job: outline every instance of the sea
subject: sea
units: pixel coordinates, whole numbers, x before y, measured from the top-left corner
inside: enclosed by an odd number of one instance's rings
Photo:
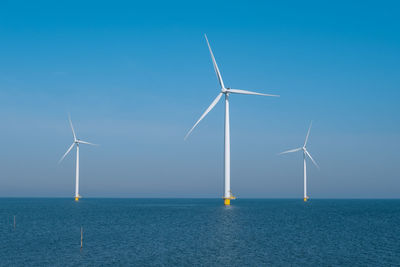
[[[400,200],[341,200],[311,199],[306,203],[299,199],[234,199],[231,206],[224,207],[222,199],[106,199],[84,198],[77,202],[70,198],[0,198],[0,266],[400,266]]]

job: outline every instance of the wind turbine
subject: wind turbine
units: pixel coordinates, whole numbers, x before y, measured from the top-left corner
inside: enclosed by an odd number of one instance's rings
[[[97,145],[92,143],[91,143],[81,140],[77,138],[70,117],[68,117],[69,121],[72,131],[74,140],[72,144],[65,153],[60,160],[59,163],[63,162],[62,161],[66,156],[72,149],[75,145],[76,147],[76,153],[77,151],[76,158],[76,175],[75,194],[75,201],[79,201],[79,197],[80,199],[81,197],[79,194],[79,146],[80,144]]]
[[[230,134],[229,111],[229,95],[232,94],[258,95],[265,96],[273,96],[278,97],[278,95],[265,94],[242,90],[237,89],[233,89],[225,87],[222,77],[215,59],[213,53],[206,35],[205,37],[209,50],[215,71],[221,88],[221,92],[217,96],[211,104],[201,116],[191,129],[189,131],[185,137],[185,140],[199,123],[215,106],[219,101],[224,94],[225,98],[225,137],[224,141],[225,145],[224,154],[224,197],[223,195],[225,205],[230,205],[230,200],[234,198],[231,192],[230,187]]]
[[[303,150],[303,154],[304,174],[304,201],[306,202],[309,198],[307,195],[307,177],[306,158],[309,157],[315,166],[319,169],[319,167],[318,165],[312,157],[310,153],[307,151],[306,147],[308,140],[310,132],[311,126],[312,126],[312,122],[311,122],[307,133],[305,141],[303,147],[298,148],[285,151],[279,154],[281,155],[282,154],[291,153]]]

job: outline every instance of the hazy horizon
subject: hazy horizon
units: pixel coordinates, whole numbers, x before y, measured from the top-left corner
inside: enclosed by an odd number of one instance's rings
[[[221,200],[224,198],[210,197],[117,197],[119,196],[111,197],[100,197],[93,196],[89,197],[83,197],[86,199],[189,199],[198,199]],[[42,196],[15,196],[11,197],[0,197],[0,199],[23,199],[27,198],[38,199],[72,199],[75,197],[67,196],[56,196],[52,197]],[[299,197],[291,197],[281,198],[277,197],[273,198],[263,197],[243,197],[245,198],[239,197],[232,201],[233,204],[237,199],[248,200],[302,200],[301,196]],[[312,198],[312,200],[400,200],[400,198]],[[307,201],[311,201],[311,199]]]

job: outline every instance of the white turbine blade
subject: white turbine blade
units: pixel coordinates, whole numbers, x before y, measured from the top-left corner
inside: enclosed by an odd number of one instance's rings
[[[78,140],[78,143],[86,144],[96,146],[98,146],[98,144],[96,144],[84,141],[80,140]]]
[[[310,131],[312,124],[312,120],[311,122],[308,130],[305,141],[304,146],[305,147],[308,141],[309,133],[310,135]]]
[[[207,37],[205,33],[205,37],[209,50],[213,63],[214,69],[218,78],[221,88],[225,88],[220,72],[215,59],[211,48]]]
[[[76,139],[76,135],[74,129],[70,116],[68,116],[69,122],[73,133],[74,139],[74,141],[78,140]]]
[[[296,152],[301,150],[303,148],[295,148],[297,149],[293,149],[289,150],[279,153],[279,155],[283,154]]]
[[[220,93],[214,100],[211,104],[202,115],[199,119],[190,130],[187,134],[184,139],[186,140],[187,138],[191,133],[194,129],[205,116],[211,111],[218,102],[223,94],[224,93]]]
[[[306,149],[305,152],[307,155],[312,161],[317,168],[320,169],[320,168],[316,162],[314,160],[310,154]]]
[[[237,89],[228,89],[227,91],[231,93],[241,94],[250,95],[257,95],[266,96],[279,97],[279,95],[267,94],[260,93],[243,90]]]
[[[73,143],[62,157],[59,161],[58,163],[62,163],[61,162],[71,150],[75,144],[76,143]]]

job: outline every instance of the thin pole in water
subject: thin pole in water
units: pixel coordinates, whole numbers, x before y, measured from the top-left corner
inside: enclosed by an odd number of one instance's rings
[[[81,249],[83,246],[83,228],[81,225]]]

